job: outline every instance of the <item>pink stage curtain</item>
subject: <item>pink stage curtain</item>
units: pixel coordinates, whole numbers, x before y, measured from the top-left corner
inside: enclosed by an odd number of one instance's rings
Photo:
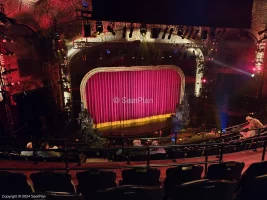
[[[120,121],[147,117],[164,114],[173,113],[180,98],[181,82],[181,77],[175,70],[169,69],[162,69],[158,70],[127,71],[115,72],[100,72],[95,74],[89,78],[86,87],[86,97],[88,110],[94,119],[94,123],[96,124],[108,122]]]

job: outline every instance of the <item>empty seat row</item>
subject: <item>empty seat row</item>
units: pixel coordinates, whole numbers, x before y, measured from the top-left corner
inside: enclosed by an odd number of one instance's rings
[[[48,191],[78,193],[82,193],[86,199],[93,199],[96,197],[97,191],[117,187],[116,178],[116,173],[112,171],[105,171],[97,169],[92,169],[90,170],[81,172],[77,172],[76,176],[78,181],[77,187],[75,187],[71,180],[71,175],[67,173],[51,172],[42,172],[34,173],[30,175],[34,188],[35,192],[40,193]],[[261,176],[267,174],[267,161],[263,162],[255,163],[250,166],[241,177],[241,173],[244,167],[244,163],[232,162],[227,162],[218,164],[214,164],[209,166],[207,175],[204,179],[215,180],[214,184],[218,180],[226,180],[230,181],[234,188],[240,189],[247,185],[253,179],[258,176]],[[200,179],[203,171],[203,166],[199,165],[180,165],[180,166],[167,169],[163,189],[165,198],[170,198],[177,187],[186,183]],[[160,169],[150,168],[148,169],[128,169],[122,171],[122,181],[120,181],[119,185],[128,185],[151,186],[160,187],[161,184],[159,180],[160,176]],[[0,174],[0,179],[3,184],[0,188],[0,193],[3,194],[15,194],[13,193],[24,194],[30,193],[33,191],[30,184],[28,184],[26,175],[19,173],[15,173],[2,171]],[[240,180],[238,184],[236,183]]]

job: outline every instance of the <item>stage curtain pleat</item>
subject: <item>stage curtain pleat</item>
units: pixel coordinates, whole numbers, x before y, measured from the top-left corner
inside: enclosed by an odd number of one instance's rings
[[[169,69],[162,69],[158,70],[127,71],[115,72],[98,72],[88,79],[86,87],[86,98],[89,112],[93,116],[95,124],[118,121],[122,121],[172,113],[174,112],[177,104],[179,103],[181,86],[181,77],[175,70]],[[131,101],[131,102],[124,101],[126,100]]]

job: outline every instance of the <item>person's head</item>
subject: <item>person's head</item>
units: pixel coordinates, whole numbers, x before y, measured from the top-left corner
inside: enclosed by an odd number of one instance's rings
[[[246,121],[250,122],[253,118],[249,116],[247,116],[246,119]]]
[[[141,141],[139,140],[134,140],[133,142],[133,146],[141,146]]]
[[[48,149],[49,148],[49,144],[47,142],[43,142],[40,147],[40,149]]]
[[[155,139],[152,143],[152,146],[159,146],[159,142],[156,140]]]
[[[32,149],[33,147],[32,146],[32,142],[28,142],[30,143],[27,143],[26,148],[28,149]]]

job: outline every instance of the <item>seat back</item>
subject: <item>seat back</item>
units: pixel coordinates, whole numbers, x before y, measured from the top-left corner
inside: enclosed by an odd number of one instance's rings
[[[75,188],[71,180],[71,176],[69,173],[65,173],[46,171],[42,171],[44,172],[32,173],[30,176],[34,186],[35,192],[45,192],[49,191],[58,192],[66,192],[75,193]]]
[[[230,180],[234,180],[239,181],[241,176],[242,171],[245,165],[245,163],[243,162],[236,162],[232,161],[230,162],[226,162],[217,164],[213,164],[208,167],[208,172],[206,178],[209,179],[217,179]]]
[[[213,200],[231,200],[237,185],[235,181],[231,182],[232,181],[218,180],[196,180],[198,181],[188,182],[176,187],[172,194],[171,200],[194,200],[198,199]]]
[[[157,200],[162,200],[163,196],[163,191],[161,187],[152,187],[130,186],[122,186],[114,188],[106,189],[108,190],[98,192],[97,197],[98,200],[116,199],[117,200],[146,200],[150,199]]]
[[[266,187],[267,185],[267,174],[266,174],[262,176],[258,176],[252,179],[244,185],[241,187],[239,189],[236,193],[233,199],[236,200],[241,200],[262,199],[266,199],[267,193]]]
[[[84,200],[83,196],[81,194],[77,194],[64,192],[45,192],[47,193],[40,194],[39,198],[43,198],[47,200]],[[37,193],[36,196],[38,195]]]
[[[134,185],[151,186],[159,186],[160,184],[159,177],[160,179],[160,170],[158,169],[154,169],[150,168],[152,169],[127,169],[122,171],[122,180],[120,185]]]
[[[261,176],[267,174],[267,161],[263,161],[263,162],[252,163],[248,168],[243,174],[241,177],[239,184],[239,187],[241,187],[247,184],[256,177],[259,176]]]
[[[17,173],[5,171],[0,171],[0,182],[1,180],[0,194],[28,194],[33,192],[31,185],[27,182],[27,177],[25,174],[21,173]]]
[[[76,176],[78,181],[77,192],[81,193],[86,197],[93,197],[98,190],[103,190],[109,188],[115,187],[117,186],[116,179],[116,173],[113,171],[104,171],[95,169],[91,169],[91,170],[81,172],[77,172]]]
[[[190,182],[192,181],[201,179],[201,175],[203,171],[203,166],[199,165],[183,165],[173,168],[168,168],[166,171],[166,177],[164,181],[164,192],[165,198],[166,198],[170,197],[171,193],[175,188],[176,186],[181,184],[183,183]]]

